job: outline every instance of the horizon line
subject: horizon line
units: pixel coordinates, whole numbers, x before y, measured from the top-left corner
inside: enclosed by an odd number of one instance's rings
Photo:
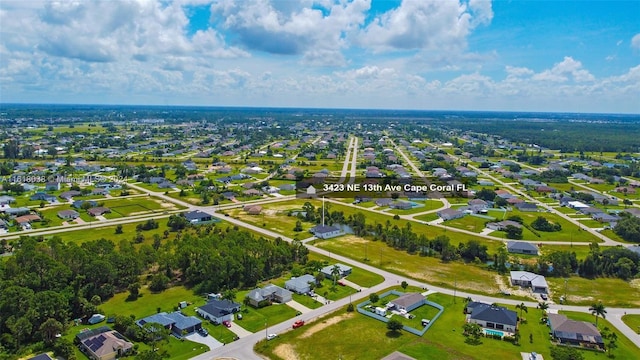
[[[352,108],[344,107],[312,107],[290,106],[260,106],[238,105],[199,105],[177,104],[125,104],[103,103],[43,103],[21,102],[0,102],[0,108],[10,105],[29,106],[86,106],[109,107],[136,107],[169,108],[173,107],[190,108],[225,109],[267,109],[290,110],[326,110],[381,111],[431,112],[456,112],[479,113],[485,112],[494,113],[520,113],[543,114],[570,114],[593,115],[615,115],[640,116],[640,113],[628,113],[622,112],[618,113],[604,112],[586,112],[564,111],[534,110],[470,110],[466,109],[462,110],[448,109],[418,109],[396,108],[360,108],[356,107]]]

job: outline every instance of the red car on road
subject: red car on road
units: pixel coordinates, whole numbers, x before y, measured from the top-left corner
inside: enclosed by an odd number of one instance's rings
[[[294,329],[298,328],[304,325],[306,323],[302,320],[297,320],[299,321],[294,322],[292,326],[293,330]]]

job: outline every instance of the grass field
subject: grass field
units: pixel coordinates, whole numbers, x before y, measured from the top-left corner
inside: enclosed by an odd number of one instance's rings
[[[243,320],[236,320],[235,323],[245,329],[251,332],[256,332],[265,329],[265,323],[268,327],[271,324],[277,324],[292,318],[296,316],[296,310],[284,304],[275,304],[258,309],[248,306],[243,306],[241,312],[243,316]],[[236,297],[236,301],[240,302],[244,299],[244,295]],[[241,295],[242,291],[237,294]]]
[[[469,231],[480,233],[485,227],[485,223],[493,220],[487,219],[469,215],[462,218],[450,220],[443,223],[443,225],[449,226]]]
[[[633,330],[640,334],[640,315],[636,315],[635,314],[631,315],[624,315],[622,318],[623,322]]]
[[[481,344],[473,345],[466,343],[462,331],[465,316],[461,313],[465,303],[460,299],[454,303],[453,297],[441,294],[431,294],[428,299],[444,306],[445,310],[441,316],[424,336],[420,337],[404,332],[396,334],[388,332],[384,323],[357,313],[347,314],[343,309],[339,310],[305,326],[303,331],[292,331],[280,334],[278,338],[269,342],[263,341],[256,345],[256,350],[271,359],[288,359],[292,358],[309,359],[377,360],[395,351],[399,351],[418,360],[429,359],[520,359],[520,352],[538,352],[546,359],[551,359],[548,327],[537,320],[542,316],[540,310],[532,309],[523,315],[530,320],[520,326],[521,339],[519,345],[495,339],[481,338]],[[616,351],[616,358],[623,359],[639,358],[638,351],[630,345],[628,339],[622,339],[618,341],[620,347]],[[605,354],[586,351],[581,351],[586,360],[605,359]],[[593,317],[587,314],[577,314],[580,316]],[[531,334],[532,342],[528,339]]]
[[[640,286],[640,281],[636,280],[629,282],[620,279],[612,278],[598,278],[593,280],[572,276],[567,282],[567,296],[569,301],[569,305],[591,305],[595,302],[601,300],[606,306],[613,307],[636,307],[640,306],[640,299],[638,287]],[[555,301],[559,301],[560,296],[564,295],[565,291],[565,282],[563,278],[556,278],[548,277],[546,278]]]
[[[370,264],[388,271],[402,274],[418,280],[428,282],[434,285],[443,286],[452,288],[455,284],[458,289],[478,293],[498,295],[500,290],[495,277],[498,273],[493,273],[479,267],[460,262],[442,263],[439,259],[431,257],[422,257],[418,255],[411,255],[403,251],[399,251],[389,247],[384,242],[361,239],[357,242],[352,237],[348,239],[339,238],[317,243],[317,246],[343,256],[358,260],[363,259],[366,244]]]

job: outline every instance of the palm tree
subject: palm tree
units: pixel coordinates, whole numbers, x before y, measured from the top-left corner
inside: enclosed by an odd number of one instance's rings
[[[602,302],[598,302],[598,303],[593,304],[589,309],[593,315],[595,315],[596,319],[596,323],[595,324],[597,328],[598,316],[601,316],[603,319],[606,318],[605,314],[607,313],[606,309]]]
[[[340,275],[340,268],[338,265],[334,265],[332,269],[331,268],[331,273],[333,280],[333,284],[335,287],[337,279]]]
[[[523,303],[516,305],[516,309],[519,309],[520,311],[520,318],[522,318],[522,313],[523,311],[528,313],[528,309],[526,305]]]
[[[549,308],[549,304],[545,302],[542,302],[538,304],[538,308],[544,312],[545,313],[547,312],[545,311]]]

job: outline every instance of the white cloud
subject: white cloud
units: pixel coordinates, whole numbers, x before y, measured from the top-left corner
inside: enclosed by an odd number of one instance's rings
[[[595,79],[593,75],[583,68],[581,62],[575,60],[571,57],[565,57],[563,61],[555,64],[552,68],[544,71],[533,76],[533,80],[556,82],[565,82],[571,79],[577,82],[593,81]]]
[[[466,48],[467,37],[472,29],[479,24],[486,24],[490,22],[493,16],[490,1],[471,1],[468,6],[457,1],[425,0],[404,0],[400,6],[381,15],[365,28],[361,37],[357,42],[364,46],[369,46],[381,51],[395,49],[417,49],[438,50],[443,53],[452,52],[460,52]]]
[[[639,33],[635,35],[634,35],[631,40],[631,47],[635,49],[640,50],[640,33]]]
[[[327,16],[319,9],[310,8],[311,1],[297,2],[290,1],[246,0],[224,0],[214,3],[211,7],[213,21],[222,21],[224,28],[238,38],[239,42],[248,50],[257,50],[269,53],[287,55],[302,55],[306,64],[319,65],[341,65],[345,63],[339,51],[347,46],[345,34],[358,28],[364,21],[365,13],[370,7],[370,0],[358,0],[324,4]]]

